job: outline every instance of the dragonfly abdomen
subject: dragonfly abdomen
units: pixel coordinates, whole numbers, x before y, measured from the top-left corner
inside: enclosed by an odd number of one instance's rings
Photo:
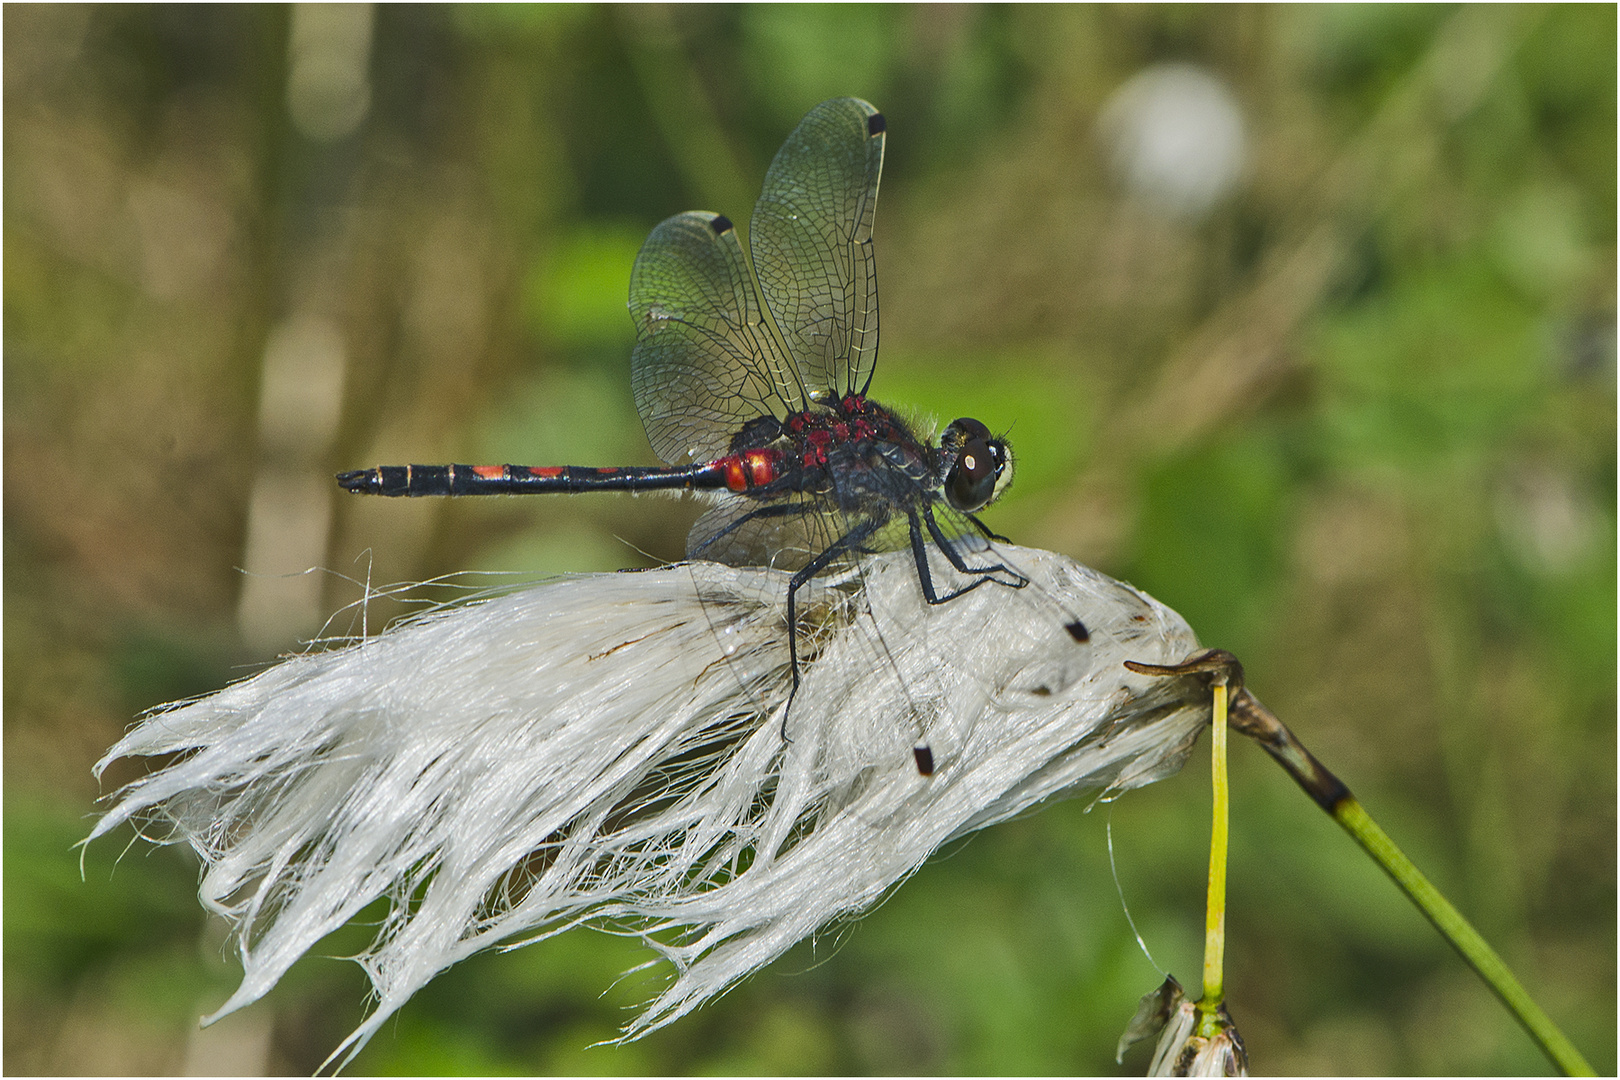
[[[348,491],[361,494],[410,497],[542,493],[580,493],[598,491],[711,490],[749,491],[778,479],[780,454],[767,450],[754,450],[698,465],[670,467],[609,467],[492,465],[478,466],[457,464],[384,466],[338,474],[338,483]]]

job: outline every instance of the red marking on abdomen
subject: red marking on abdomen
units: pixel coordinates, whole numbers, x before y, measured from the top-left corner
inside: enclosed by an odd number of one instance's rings
[[[529,470],[533,476],[543,478],[553,478],[563,475],[566,467],[530,467]]]
[[[727,488],[735,492],[741,492],[771,483],[780,476],[781,452],[770,449],[755,449],[723,459],[719,463]]]
[[[779,472],[780,454],[776,451],[764,449],[750,450],[741,455],[746,472],[747,480],[750,487],[766,485],[778,478]]]
[[[489,465],[487,466],[473,466],[472,471],[481,478],[488,480],[502,479],[505,475],[505,466],[495,465]]]

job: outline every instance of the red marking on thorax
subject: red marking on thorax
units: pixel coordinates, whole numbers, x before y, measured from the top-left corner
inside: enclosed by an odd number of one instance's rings
[[[785,424],[787,432],[801,441],[803,463],[808,467],[821,468],[828,466],[831,450],[839,444],[872,441],[893,440],[906,437],[904,431],[879,407],[874,407],[860,394],[850,394],[840,399],[834,411],[813,410],[795,414]]]

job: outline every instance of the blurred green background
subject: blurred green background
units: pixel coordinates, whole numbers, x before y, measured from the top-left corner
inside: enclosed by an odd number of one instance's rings
[[[331,473],[388,461],[652,462],[630,399],[625,285],[638,243],[662,216],[701,206],[745,220],[769,157],[809,106],[841,93],[867,97],[888,115],[890,138],[877,230],[884,317],[877,398],[1012,431],[1019,481],[989,521],[1020,542],[1061,550],[1148,590],[1246,663],[1250,686],[1311,746],[1498,948],[1601,1073],[1616,1069],[1615,9],[1611,7],[613,7],[7,7],[4,18],[5,367],[4,1070],[13,1073],[310,1072],[361,1015],[366,986],[353,964],[307,957],[264,1002],[199,1035],[238,973],[197,904],[191,855],[114,837],[77,856],[97,797],[140,773],[122,762],[97,787],[89,767],[143,708],[223,686],[312,635],[361,589],[461,570],[604,570],[678,557],[695,508],[670,501],[361,502],[338,494]],[[599,1048],[649,988],[617,975],[646,957],[624,941],[587,931],[455,968],[418,995],[359,1058],[353,1073],[1141,1073],[1146,1047],[1114,1066],[1113,1043],[1158,975],[1131,938],[1108,866],[1110,822],[1124,896],[1156,959],[1193,986],[1199,966],[1209,793],[1201,754],[1182,775],[1091,812],[1074,800],[978,835],[931,862],[865,920],[830,929],[697,1014],[632,1046]],[[1227,993],[1257,1071],[1275,1073],[1536,1073],[1548,1064],[1428,926],[1263,754],[1235,744]],[[1127,183],[1128,79],[1166,63],[1195,64],[1242,108],[1242,170],[1199,206]]]

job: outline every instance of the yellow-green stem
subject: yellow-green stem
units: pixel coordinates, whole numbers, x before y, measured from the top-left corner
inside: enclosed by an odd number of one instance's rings
[[[1210,1027],[1209,1037],[1215,1033],[1216,1014],[1224,998],[1223,972],[1226,877],[1228,838],[1228,795],[1227,758],[1228,687],[1224,681],[1217,681],[1213,687],[1212,774],[1213,806],[1206,918],[1206,933],[1203,975],[1203,993],[1199,1003],[1201,1018],[1200,1028]]]
[[[1449,903],[1361,807],[1358,801],[1348,794],[1336,803],[1331,813],[1341,826],[1365,849],[1451,943],[1511,1011],[1566,1076],[1595,1076],[1591,1065],[1531,998],[1502,960],[1462,915]]]
[[[1444,898],[1364,810],[1341,780],[1319,763],[1288,729],[1247,690],[1240,689],[1233,700],[1231,723],[1241,733],[1255,739],[1283,767],[1319,806],[1328,812],[1385,871],[1479,975],[1565,1075],[1594,1075],[1592,1067],[1561,1031],[1535,1003],[1501,959],[1464,917]]]

